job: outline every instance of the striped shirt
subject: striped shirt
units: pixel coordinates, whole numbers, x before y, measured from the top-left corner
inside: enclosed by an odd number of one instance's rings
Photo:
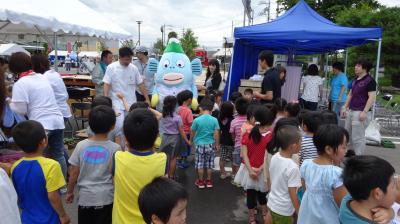
[[[247,118],[247,116],[245,115],[238,115],[232,120],[231,124],[230,131],[229,131],[234,138],[235,142],[235,143],[234,147],[236,148],[241,146],[241,131],[242,125],[246,122]]]
[[[301,147],[300,152],[300,167],[305,159],[312,159],[317,158],[318,154],[317,155],[317,150],[315,146],[313,141],[313,137],[305,136],[303,136],[302,139]]]

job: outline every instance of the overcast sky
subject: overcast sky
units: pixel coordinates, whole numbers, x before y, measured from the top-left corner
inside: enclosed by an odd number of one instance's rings
[[[137,41],[138,37],[138,26],[136,21],[143,21],[141,28],[141,43],[147,47],[151,47],[157,38],[161,38],[161,34],[160,27],[164,24],[168,25],[167,32],[174,31],[181,35],[183,29],[191,28],[197,37],[200,45],[210,48],[220,48],[223,38],[232,36],[232,21],[235,28],[243,25],[243,6],[241,0],[143,0],[139,1],[135,0],[80,0],[93,9],[102,14],[128,31],[133,34],[133,38]],[[264,0],[252,0],[252,7],[255,12],[254,24],[266,22],[266,16],[259,15],[264,6],[259,2],[267,2]],[[382,4],[389,6],[400,6],[400,0],[377,0]],[[276,0],[271,0],[271,17],[276,18]]]

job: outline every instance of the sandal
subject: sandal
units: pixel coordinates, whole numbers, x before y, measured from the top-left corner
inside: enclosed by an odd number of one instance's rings
[[[255,209],[250,209],[249,212],[249,222],[247,223],[252,224],[257,224],[255,212]]]

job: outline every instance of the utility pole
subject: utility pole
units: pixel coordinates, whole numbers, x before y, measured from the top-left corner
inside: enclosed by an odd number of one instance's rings
[[[232,21],[231,35],[232,38],[234,34],[234,21]]]
[[[141,43],[141,36],[140,29],[141,23],[144,21],[136,21],[138,25],[138,44],[140,47]]]
[[[270,12],[271,6],[271,2],[272,1],[268,0],[268,15],[267,13],[268,23],[270,20]]]

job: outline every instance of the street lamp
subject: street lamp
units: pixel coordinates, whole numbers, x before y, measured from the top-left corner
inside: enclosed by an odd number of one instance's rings
[[[138,43],[139,47],[141,44],[140,43],[141,39],[140,26],[143,21],[136,21],[138,25]]]

